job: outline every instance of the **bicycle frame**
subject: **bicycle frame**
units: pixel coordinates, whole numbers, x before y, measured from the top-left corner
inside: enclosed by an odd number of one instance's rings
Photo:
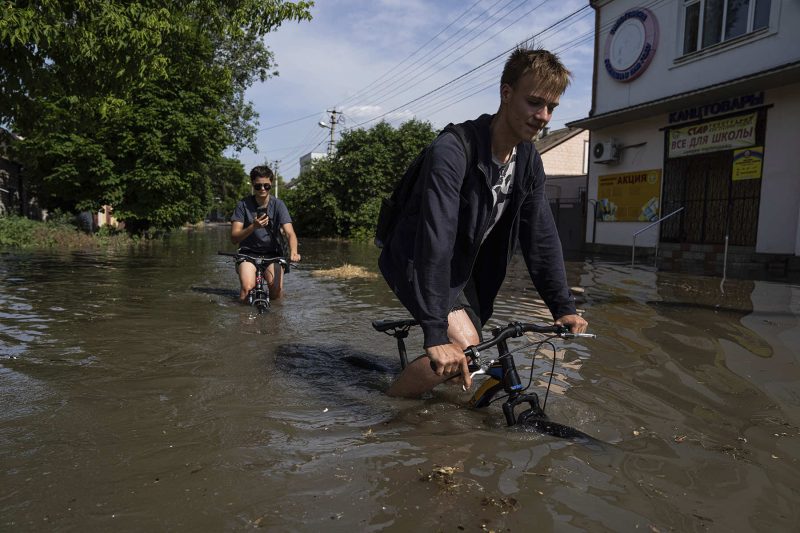
[[[480,408],[488,406],[496,395],[503,390],[507,395],[507,400],[501,405],[508,427],[520,424],[530,424],[562,437],[572,437],[580,433],[576,430],[550,422],[539,403],[538,395],[534,392],[526,393],[527,386],[522,384],[512,354],[508,348],[507,339],[521,336],[527,332],[550,334],[554,337],[568,338],[583,337],[593,338],[594,334],[574,334],[569,332],[568,328],[561,326],[542,326],[533,324],[511,323],[504,327],[495,328],[492,332],[492,338],[475,346],[471,346],[464,351],[471,361],[470,368],[472,375],[485,374],[489,377],[474,394],[470,402],[473,407]],[[418,324],[415,319],[372,321],[373,328],[396,338],[402,369],[408,364],[404,340],[408,335],[410,328]],[[497,347],[497,357],[493,359],[486,358],[480,353],[493,347]],[[526,404],[528,408],[517,414],[517,408]]]
[[[218,252],[218,255],[234,257],[237,261],[242,260],[252,263],[256,268],[256,282],[254,287],[249,291],[247,299],[249,304],[257,308],[259,314],[266,313],[270,307],[269,288],[265,274],[270,264],[275,264],[279,265],[283,273],[288,273],[290,269],[290,262],[284,257],[267,257],[256,255],[251,255],[240,252],[234,253],[222,252]],[[274,276],[279,277],[282,273],[276,270]]]

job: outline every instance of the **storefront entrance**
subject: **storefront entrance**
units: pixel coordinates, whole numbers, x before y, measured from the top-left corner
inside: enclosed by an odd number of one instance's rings
[[[761,179],[732,180],[732,171],[734,151],[730,149],[688,156],[667,158],[664,167],[664,179],[662,199],[662,216],[667,215],[684,206],[684,211],[664,221],[661,227],[661,241],[671,243],[714,244],[724,244],[726,232],[729,236],[729,244],[741,246],[755,246],[756,242],[761,184]],[[755,137],[757,144],[763,146],[765,134],[766,110],[762,109],[758,113]]]

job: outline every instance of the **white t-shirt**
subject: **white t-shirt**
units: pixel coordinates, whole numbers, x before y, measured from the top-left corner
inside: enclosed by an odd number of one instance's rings
[[[491,168],[493,186],[492,191],[494,201],[489,226],[483,237],[484,241],[499,220],[510,203],[510,198],[514,180],[514,173],[516,158],[516,147],[514,147],[507,163],[504,164],[498,161],[493,157]]]

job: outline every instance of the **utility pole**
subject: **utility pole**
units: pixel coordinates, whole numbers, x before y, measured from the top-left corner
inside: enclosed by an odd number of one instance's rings
[[[277,199],[278,197],[278,189],[279,183],[278,170],[280,162],[280,160],[276,160],[274,161],[273,172],[275,177],[274,184],[275,182],[274,191],[274,195]]]
[[[335,128],[337,124],[344,119],[339,117],[342,113],[337,111],[335,109],[326,111],[330,114],[330,125],[322,121],[318,123],[320,127],[326,128],[330,130],[330,139],[328,145],[328,156],[331,157],[334,151],[334,140]]]

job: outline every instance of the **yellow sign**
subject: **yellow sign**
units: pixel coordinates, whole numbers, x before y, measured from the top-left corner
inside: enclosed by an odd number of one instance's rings
[[[598,176],[598,195],[597,214],[598,220],[607,221],[654,221],[658,219],[660,210],[661,169],[655,169],[635,172]]]
[[[748,147],[755,143],[755,134],[757,119],[757,113],[745,115],[697,124],[689,127],[670,129],[669,134],[669,157],[673,158],[717,151]]]
[[[734,181],[754,179],[761,179],[762,175],[763,151],[763,147],[759,146],[746,149],[736,150],[733,152],[732,179]]]

